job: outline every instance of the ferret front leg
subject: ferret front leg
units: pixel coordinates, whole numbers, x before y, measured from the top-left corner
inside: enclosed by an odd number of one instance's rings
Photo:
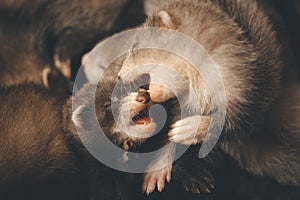
[[[173,124],[171,130],[168,134],[169,136],[169,140],[172,142],[178,143],[186,145],[194,145],[199,143],[203,141],[206,135],[211,121],[211,117],[207,116],[204,116],[196,115],[194,116],[188,117],[178,121]]]
[[[173,160],[175,152],[175,144],[170,142],[160,154],[156,156],[156,159],[152,162],[150,164],[147,169],[150,171],[145,174],[143,184],[143,192],[144,192],[148,195],[150,194],[157,188],[160,193],[165,187],[166,183],[171,181],[171,176]],[[151,171],[151,169],[159,169],[155,171]]]

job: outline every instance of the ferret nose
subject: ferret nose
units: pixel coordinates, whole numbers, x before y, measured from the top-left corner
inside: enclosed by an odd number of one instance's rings
[[[147,104],[150,100],[150,96],[148,92],[144,89],[139,89],[138,92],[138,96],[137,94],[136,101],[137,101],[143,104]]]

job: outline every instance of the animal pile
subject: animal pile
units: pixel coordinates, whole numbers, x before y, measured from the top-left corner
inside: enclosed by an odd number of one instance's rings
[[[264,199],[300,199],[300,95],[299,78],[300,72],[299,47],[299,3],[295,1],[247,0],[170,0],[166,1],[154,0],[69,1],[57,0],[3,0],[0,4],[0,94],[0,199],[73,199],[77,200],[100,199]],[[169,52],[156,49],[128,49],[129,53],[112,62],[106,70],[100,67],[101,55],[95,60],[91,55],[98,42],[119,32],[134,27],[143,29],[152,28],[175,31],[191,38],[202,46],[214,63],[223,82],[224,90],[219,89],[213,74],[208,74],[213,87],[209,89],[204,80],[185,59]],[[100,162],[89,152],[84,143],[94,143],[100,146],[104,143],[97,140],[97,124],[101,126],[106,137],[119,148],[128,152],[149,152],[166,146],[146,167],[147,172],[135,174],[117,171]],[[215,111],[226,109],[225,121],[219,141],[206,157],[199,159],[198,152],[207,135],[218,122],[212,117]],[[166,122],[157,135],[151,136],[160,122],[149,112],[156,104],[166,109]],[[78,87],[77,94],[72,94],[73,82],[82,63],[86,79]],[[176,152],[181,145],[187,147],[187,151],[173,163]],[[159,78],[174,86],[172,90],[156,82]],[[164,73],[158,65],[162,65],[177,73]],[[118,83],[124,88],[117,96],[114,90]],[[120,157],[124,164],[132,158],[125,154]],[[106,51],[114,53],[119,46],[113,46]],[[181,109],[189,111],[187,116],[181,117]],[[206,62],[199,60],[201,67],[210,67]],[[187,45],[186,52],[197,52]],[[146,84],[137,87],[139,80]],[[99,81],[97,73],[104,73]],[[219,98],[224,91],[226,99]],[[193,55],[201,59],[204,55]],[[151,64],[151,68],[140,67]],[[141,40],[150,41],[146,37]],[[140,134],[146,135],[141,139]]]

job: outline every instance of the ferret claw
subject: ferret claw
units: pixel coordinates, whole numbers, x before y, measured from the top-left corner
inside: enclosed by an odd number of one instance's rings
[[[186,164],[186,160],[180,160],[174,164],[173,169],[173,173],[172,173],[174,181],[180,183],[185,191],[190,192],[196,194],[205,193],[209,193],[215,189],[214,183],[214,179],[212,175],[209,170],[206,169],[206,166],[204,166],[201,160],[195,160],[193,161],[193,165],[189,166],[185,166]]]
[[[153,191],[154,193],[155,187],[160,192],[162,192],[164,189],[167,181],[169,183],[171,179],[171,173],[172,167],[169,166],[164,168],[163,169],[152,172],[150,172],[146,173],[145,178],[144,176],[143,191],[148,195],[150,195]]]

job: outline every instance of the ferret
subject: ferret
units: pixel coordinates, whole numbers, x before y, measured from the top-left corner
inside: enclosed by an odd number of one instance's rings
[[[110,125],[114,128],[109,132],[114,135],[114,142],[121,145],[126,151],[131,150],[131,151],[136,149],[136,147],[142,146],[146,142],[150,145],[152,143],[147,141],[151,138],[156,130],[157,123],[149,115],[149,111],[153,105],[152,101],[147,101],[149,94],[145,93],[145,89],[141,89],[143,95],[139,95],[138,93],[131,91],[133,93],[123,94],[121,93],[128,92],[131,88],[135,88],[143,82],[147,82],[147,77],[141,76],[133,82],[128,84],[120,85],[124,87],[119,88],[117,93],[125,97],[120,100],[117,113],[119,113],[114,124]],[[149,195],[154,191],[157,183],[159,192],[165,188],[165,182],[170,182],[172,170],[172,163],[175,157],[176,145],[173,143],[165,147],[163,151],[159,152],[153,160],[147,167],[142,187],[144,192]],[[94,73],[90,70],[94,68],[96,63],[92,56],[87,58],[85,61],[94,61],[92,62],[85,62],[84,71],[86,72],[87,76],[92,83],[96,83],[99,77],[99,73]],[[105,70],[110,71],[112,81],[117,78],[124,57],[122,56],[116,60]],[[212,190],[213,186],[209,185],[205,190],[197,188],[193,191],[207,192]],[[172,112],[174,112],[174,116],[177,116],[179,106],[172,105],[173,109],[169,114],[170,116]],[[157,147],[160,146],[156,141],[152,145]],[[168,142],[160,142],[162,146]],[[109,77],[102,73],[102,77]],[[178,118],[176,117],[172,119],[174,120]],[[165,133],[168,129],[164,129]],[[164,141],[164,138],[160,139]],[[96,58],[96,60],[100,58]],[[170,105],[166,107],[170,107]]]
[[[59,92],[51,90],[39,85],[30,83],[8,86],[0,89],[1,108],[2,114],[0,118],[1,124],[0,153],[0,184],[1,188],[0,195],[1,199],[79,199],[89,199],[91,187],[96,187],[97,193],[107,193],[105,190],[109,188],[112,194],[116,194],[117,187],[112,185],[108,187],[99,185],[93,186],[93,179],[110,179],[110,170],[101,163],[95,160],[84,147],[79,138],[75,124],[78,120],[72,112],[72,98],[67,95],[63,95]],[[95,122],[98,123],[104,120],[109,122],[109,118],[104,113],[109,111],[105,104],[98,106],[97,118]],[[77,94],[82,96],[81,101],[82,106],[87,105],[89,100],[86,96],[90,94],[90,86],[87,86]],[[110,88],[104,82],[99,92],[107,92]],[[107,98],[98,95],[99,103],[106,102]],[[108,123],[104,128],[109,129]],[[84,134],[88,135],[88,133],[83,132],[79,134]],[[90,118],[93,123],[93,115]],[[85,127],[90,124],[84,124]]]
[[[1,43],[2,45],[0,49],[0,87],[6,87],[19,84],[30,83],[34,83],[45,87],[54,90],[59,91],[63,93],[70,93],[72,84],[69,80],[65,78],[61,72],[57,69],[47,64],[44,60],[40,58],[34,53],[26,52],[25,47],[21,46],[16,48],[6,43],[8,42],[1,40],[4,38],[0,38]]]
[[[289,80],[293,77],[299,79],[300,70],[299,69],[300,62],[298,54],[299,50],[299,45],[300,47],[298,36],[300,33],[300,29],[294,24],[299,24],[300,20],[300,5],[299,1],[295,0],[288,1],[274,0],[261,0],[259,5],[263,7],[271,19],[273,24],[277,24],[275,28],[281,33],[281,38],[282,43],[285,47],[283,48],[291,49],[288,51],[283,53],[285,58],[285,62],[289,62],[289,65],[294,65],[295,70],[291,70],[285,69],[284,73],[285,73]],[[144,0],[144,6],[145,14],[150,17],[159,9],[164,6],[176,1],[178,0],[167,0],[163,1],[157,0]],[[214,2],[222,2],[218,0]],[[298,72],[298,77],[296,72],[294,71]],[[293,52],[291,51],[292,48]]]
[[[138,150],[147,151],[162,147],[168,142],[166,133],[164,134],[169,127],[165,125],[165,129],[161,130],[162,134],[158,133],[158,138],[149,139],[157,127],[155,121],[145,111],[150,109],[152,105],[149,98],[149,94],[143,89],[135,90],[139,80],[132,84],[121,85],[120,88],[115,89],[117,84],[116,79],[120,65],[111,65],[105,72],[103,76],[105,81],[99,81],[97,91],[96,89],[95,106],[96,112],[105,116],[103,122],[97,113],[97,118],[105,134],[113,143],[127,151],[134,151]],[[172,170],[172,166],[170,154],[160,153],[149,164],[145,170],[151,170],[145,173],[144,182],[151,184],[156,183],[153,179],[154,176],[160,180],[160,184],[159,190],[162,191],[165,186],[165,181],[170,182],[170,174],[174,172],[174,181],[181,183],[185,189],[194,193],[206,193],[212,191],[214,187],[214,181],[209,171],[210,170],[198,171],[196,167],[193,171],[193,165],[188,171],[184,164],[186,157],[175,162],[176,170]],[[94,127],[90,121],[82,113],[91,113],[94,104],[86,103],[83,107],[79,99],[78,107],[76,104],[72,117],[76,125],[82,128],[86,132],[91,133]],[[178,109],[171,111],[177,113],[179,107],[176,100],[172,100],[164,105],[168,109],[170,107]],[[79,92],[78,94],[82,99],[86,99],[94,89],[86,88],[83,93]],[[203,166],[204,164],[193,157],[192,159],[196,166]],[[143,191],[149,195],[152,191],[146,188],[147,184],[143,183]],[[85,135],[86,141],[93,142],[93,136],[89,136]],[[126,156],[121,158],[126,162],[128,158]],[[175,148],[175,144],[172,144],[167,150],[170,148]],[[111,105],[113,101],[117,106]],[[162,168],[162,166],[167,163],[167,166]],[[117,113],[114,117],[112,112]],[[114,89],[118,91],[113,94]],[[147,130],[142,127],[147,127]],[[191,174],[191,171],[196,172]],[[87,87],[94,87],[92,85]],[[152,169],[158,169],[155,171]],[[143,146],[148,145],[148,147]]]
[[[31,83],[8,86],[0,89],[1,108],[2,114],[0,118],[1,123],[0,156],[0,184],[1,188],[0,197],[14,199],[22,198],[29,199],[39,199],[48,193],[50,199],[83,199],[88,194],[94,179],[99,175],[99,179],[109,178],[110,171],[90,155],[84,147],[80,139],[86,142],[93,142],[94,137],[98,134],[94,128],[100,123],[107,137],[122,148],[126,140],[123,133],[113,132],[115,122],[113,118],[111,105],[113,89],[116,83],[116,79],[105,79],[96,86],[88,83],[73,98]],[[191,173],[192,169],[197,172],[197,168],[186,168],[180,166],[187,161],[179,161],[175,168],[175,179],[183,186],[196,193],[207,190],[212,187],[213,181],[209,172]],[[145,97],[145,93],[138,93],[132,92],[129,97],[139,94],[134,100],[132,109],[141,104],[141,98]],[[91,108],[93,98],[95,100],[96,110],[95,116],[88,112],[88,119],[82,113]],[[100,191],[105,186],[95,185],[95,190]],[[110,186],[113,195],[117,187]],[[58,188],[56,193],[52,191],[56,184]],[[93,87],[97,87],[96,94],[93,94]],[[115,134],[119,134],[116,141]],[[120,102],[125,97],[120,97]]]
[[[226,109],[225,123],[218,144],[222,149],[239,163],[240,167],[247,170],[255,175],[271,177],[280,183],[300,186],[300,164],[299,121],[295,110],[287,116],[286,111],[293,107],[297,108],[297,103],[289,104],[287,108],[281,106],[288,104],[286,99],[296,99],[295,93],[290,96],[280,96],[288,88],[289,82],[294,83],[295,79],[288,80],[283,72],[290,67],[283,55],[291,49],[286,49],[280,34],[277,29],[264,5],[261,1],[215,0],[207,0],[199,1],[185,0],[172,3],[156,11],[154,15],[149,17],[142,27],[154,27],[164,29],[170,29],[187,35],[202,45],[215,64],[223,82],[226,99],[222,98],[222,86],[211,83],[213,90],[209,90],[204,80],[188,62],[180,57],[162,50],[144,49],[132,51],[124,63],[117,78],[126,84],[147,74],[151,79],[148,88],[151,101],[159,103],[174,98],[175,94],[184,97],[183,107],[191,111],[191,115],[175,122],[168,134],[170,141],[186,145],[193,145],[203,142],[212,125],[213,128],[218,122],[212,118],[212,114],[219,110]],[[157,179],[155,174],[152,174],[154,182],[145,182],[148,192],[153,192],[155,185],[160,189],[161,181]],[[157,65],[163,65],[178,73],[163,73],[160,68],[138,68],[146,64]],[[158,78],[174,86],[172,91],[168,88],[156,83]],[[199,67],[210,67],[204,58]],[[208,81],[215,81],[214,74],[208,74]],[[200,111],[194,115],[196,105],[200,106]],[[183,76],[188,83],[178,82]],[[172,155],[174,150],[170,149],[165,155]],[[166,173],[161,179],[165,180],[170,175]],[[185,49],[189,52],[194,52],[190,49]],[[198,55],[200,60],[202,55]],[[194,90],[195,95],[191,95]],[[148,131],[147,127],[143,128]]]
[[[100,1],[84,1],[86,2],[72,1],[49,0],[41,1],[36,0],[26,1],[21,1],[5,0],[0,3],[0,41],[2,45],[0,50],[1,82],[11,86],[11,83],[20,83],[24,80],[40,84],[47,84],[47,80],[42,80],[50,70],[54,71],[56,66],[67,79],[71,79],[75,77],[78,58],[86,51],[90,49],[95,42],[125,28],[135,26],[144,21],[144,14],[142,13],[141,2],[134,3],[126,0]],[[56,75],[59,72],[52,72]]]

